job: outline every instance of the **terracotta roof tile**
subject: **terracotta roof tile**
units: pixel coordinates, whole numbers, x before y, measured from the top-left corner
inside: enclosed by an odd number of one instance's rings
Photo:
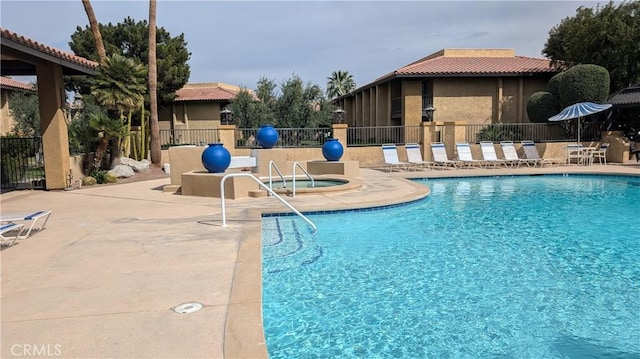
[[[23,82],[17,81],[7,77],[1,76],[0,79],[0,87],[15,90],[22,90],[33,91],[33,89],[31,85]]]
[[[98,63],[70,53],[45,45],[39,43],[35,41],[15,33],[3,28],[0,28],[1,38],[16,42],[30,48],[50,55],[62,60],[68,61],[89,69],[94,70],[98,67]]]
[[[238,93],[227,89],[219,87],[215,87],[200,87],[190,88],[186,87],[176,91],[176,97],[174,101],[203,101],[207,100],[209,101],[218,100],[230,100],[234,98]]]
[[[611,104],[615,106],[628,105],[640,105],[640,86],[634,86],[627,88],[623,89],[614,94],[608,99],[607,103]]]
[[[453,75],[485,75],[508,74],[516,75],[530,73],[555,73],[558,71],[551,66],[551,61],[546,59],[542,59],[518,56],[512,57],[449,57],[441,56],[417,62],[398,69],[394,73],[398,75],[444,76]]]

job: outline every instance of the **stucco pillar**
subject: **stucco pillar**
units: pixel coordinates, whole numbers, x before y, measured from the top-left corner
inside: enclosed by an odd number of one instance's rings
[[[225,146],[233,156],[234,155],[235,149],[236,139],[235,141],[236,125],[220,125],[218,129],[219,133],[220,142],[224,144],[224,148]]]
[[[63,189],[67,186],[67,179],[70,173],[69,145],[67,125],[62,107],[66,102],[63,78],[62,68],[59,64],[45,63],[36,66],[36,70],[38,86],[39,105],[43,143],[43,153],[45,168],[46,190]]]
[[[416,81],[404,80],[402,87],[404,126],[418,126],[422,121],[422,81]]]
[[[458,140],[456,133],[456,121],[443,122],[443,133],[441,136],[441,141],[444,143],[449,160],[452,159],[455,152],[455,144]]]
[[[435,142],[440,142],[440,137],[439,128],[444,124],[441,122],[421,122],[422,130],[422,145],[423,143],[422,152],[423,157],[426,161],[433,160],[431,148],[431,144]]]
[[[341,144],[345,147],[347,146],[347,131],[348,125],[346,124],[332,124],[333,134],[333,138],[337,138]]]

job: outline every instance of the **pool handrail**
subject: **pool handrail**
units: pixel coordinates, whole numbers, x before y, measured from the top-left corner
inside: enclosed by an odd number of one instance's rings
[[[296,179],[296,167],[299,167],[308,178],[310,179],[312,188],[315,187],[314,179],[313,178],[302,166],[298,161],[295,161],[292,166],[292,197],[295,197],[296,193],[296,187],[295,183]]]
[[[276,170],[276,171],[280,177],[283,183],[283,188],[286,188],[286,182],[285,178],[282,174],[275,162],[271,159],[269,162],[269,169],[268,174],[269,172],[269,179],[268,177],[269,183],[269,188],[271,189],[273,188],[272,183],[272,168]]]
[[[252,174],[248,173],[230,173],[223,176],[220,185],[221,206],[222,212],[222,226],[227,228],[226,219],[225,192],[225,182],[227,178],[232,177],[248,177],[255,181],[260,186],[267,190],[267,192],[276,198],[291,210],[297,215],[301,217],[304,221],[308,223],[313,230],[313,232],[317,232],[317,228],[315,224],[290,204],[265,184]]]

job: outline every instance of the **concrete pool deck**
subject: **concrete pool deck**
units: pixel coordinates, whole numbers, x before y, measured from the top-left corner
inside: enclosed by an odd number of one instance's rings
[[[288,212],[287,208],[274,198],[247,198],[226,201],[228,227],[222,227],[220,199],[177,195],[161,191],[170,179],[162,179],[87,188],[71,191],[15,191],[0,195],[1,211],[5,213],[47,209],[53,212],[45,230],[1,252],[2,285],[1,290],[1,357],[53,356],[75,358],[259,358],[267,357],[261,321],[260,212],[265,211]],[[404,202],[424,197],[428,194],[427,188],[404,179],[410,177],[421,178],[569,173],[640,175],[639,166],[595,165],[534,168],[407,171],[387,173],[370,169],[361,169],[362,187],[350,191],[300,195],[285,198],[300,211],[358,208]],[[176,314],[172,308],[187,302],[203,303],[203,310],[190,314]]]

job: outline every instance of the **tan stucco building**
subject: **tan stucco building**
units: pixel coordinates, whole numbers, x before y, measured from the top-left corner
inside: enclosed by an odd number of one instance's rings
[[[25,91],[35,93],[31,85],[7,77],[1,76],[0,79],[0,135],[6,135],[10,133],[15,124],[15,122],[10,111],[10,95],[16,91]]]
[[[345,110],[345,122],[350,126],[360,127],[373,126],[413,126],[427,120],[442,122],[453,121],[465,121],[470,124],[507,123],[529,122],[526,112],[526,103],[530,95],[538,91],[545,91],[548,80],[558,72],[551,65],[551,60],[517,56],[513,49],[443,49],[387,74],[370,83],[360,87],[348,94],[332,101]],[[430,107],[436,108],[431,117],[425,109]]]
[[[182,88],[176,92],[176,97],[171,106],[162,110],[159,115],[159,125],[160,129],[173,129],[177,130],[186,129],[207,129],[218,128],[221,123],[221,112],[243,88],[238,86],[217,82],[211,83],[199,83],[187,84]]]

